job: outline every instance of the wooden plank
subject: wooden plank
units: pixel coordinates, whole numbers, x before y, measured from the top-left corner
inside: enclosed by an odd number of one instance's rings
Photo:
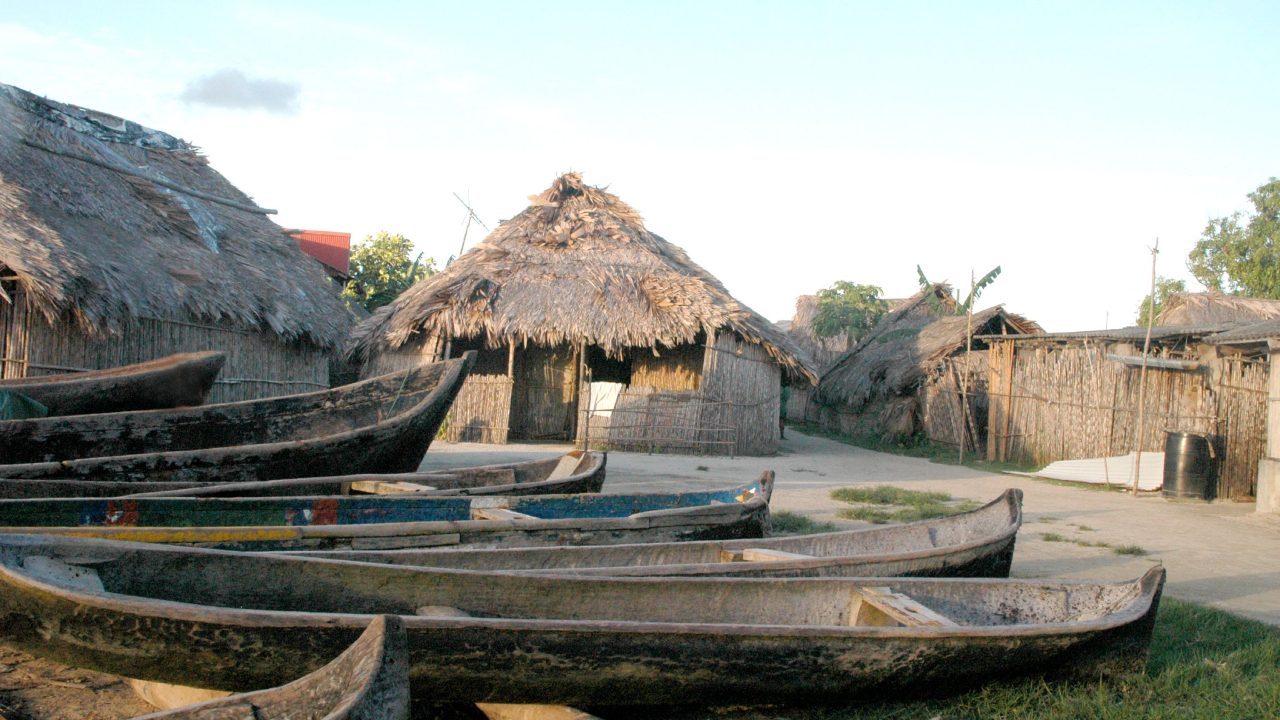
[[[397,536],[363,537],[355,537],[351,539],[351,549],[356,550],[384,550],[458,545],[462,539],[459,533],[434,533],[432,534]]]
[[[894,592],[889,587],[862,587],[858,589],[850,613],[851,625],[858,626],[948,627],[956,627],[957,623],[901,593]]]
[[[438,487],[415,483],[405,482],[370,481],[354,481],[349,484],[352,493],[376,494],[380,495],[387,494],[400,494],[433,491]]]
[[[473,520],[528,520],[539,519],[534,516],[502,508],[473,507],[471,511],[471,516]]]
[[[470,613],[455,607],[438,605],[417,607],[414,612],[415,616],[432,617],[471,617]]]
[[[483,703],[476,703],[477,708],[490,720],[600,720],[598,717],[573,707],[561,705]]]
[[[581,461],[581,454],[570,453],[562,456],[559,462],[546,479],[551,480],[563,479],[572,475]]]
[[[762,562],[791,560],[814,559],[815,556],[765,548],[744,548],[739,550],[721,550],[720,556],[721,562]]]

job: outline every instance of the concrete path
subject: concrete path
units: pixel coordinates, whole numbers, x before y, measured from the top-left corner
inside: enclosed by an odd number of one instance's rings
[[[780,454],[768,457],[719,458],[610,452],[605,492],[659,491],[719,487],[751,479],[770,468],[778,474],[771,508],[851,527],[864,524],[838,519],[835,513],[842,505],[828,497],[832,488],[863,484],[888,484],[911,489],[949,492],[953,497],[985,502],[1011,486],[1024,491],[1024,525],[1018,539],[1012,571],[1014,577],[1059,577],[1073,579],[1121,580],[1136,577],[1154,563],[1163,563],[1168,571],[1166,595],[1207,605],[1280,626],[1280,515],[1257,515],[1252,504],[1167,501],[1160,497],[1131,497],[1125,493],[1056,484],[1014,475],[996,474],[865,450],[788,429]],[[424,460],[423,469],[548,457],[570,448],[558,445],[486,445],[436,442]],[[1149,554],[1139,557],[1116,554],[1112,547],[1137,546]]]

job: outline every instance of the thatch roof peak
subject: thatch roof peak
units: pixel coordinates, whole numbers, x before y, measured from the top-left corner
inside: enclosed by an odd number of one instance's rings
[[[0,84],[0,274],[21,286],[33,308],[52,322],[68,314],[89,334],[111,332],[131,318],[192,319],[271,331],[287,340],[305,340],[321,346],[335,346],[345,336],[350,317],[320,267],[249,199],[209,166],[193,144],[115,116],[43,98],[16,87]]]
[[[700,334],[726,329],[762,346],[790,375],[816,381],[808,356],[770,322],[733,298],[720,282],[692,261],[681,249],[646,229],[639,213],[605,189],[586,185],[577,172],[558,177],[546,191],[532,197],[532,205],[501,225],[442,272],[419,282],[355,330],[352,353],[361,357],[373,351],[398,348],[415,336],[480,337],[492,346],[531,342],[548,345],[582,340],[615,354],[625,348],[673,346],[694,342]]]

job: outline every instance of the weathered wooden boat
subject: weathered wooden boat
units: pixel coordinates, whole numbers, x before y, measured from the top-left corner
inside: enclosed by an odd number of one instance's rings
[[[572,451],[557,458],[516,463],[469,467],[447,468],[418,473],[384,473],[230,483],[208,482],[31,479],[15,480],[0,479],[0,499],[119,497],[254,497],[354,494],[500,495],[524,495],[599,492],[605,479],[607,453]]]
[[[447,496],[399,495],[235,498],[212,497],[70,498],[0,500],[0,532],[72,535],[146,542],[195,544],[245,550],[328,548],[375,549],[448,545],[519,546],[554,544],[596,544],[632,541],[760,537],[765,533],[773,475],[767,471],[755,482],[729,488],[672,493],[590,494],[519,496]]]
[[[363,633],[345,650],[326,665],[288,684],[254,692],[229,695],[194,704],[140,716],[134,720],[300,720],[409,720],[410,707],[407,645],[403,621],[396,615],[380,615],[373,618]]]
[[[123,494],[127,497],[266,497],[313,495],[353,495],[364,494],[395,495],[408,494],[437,496],[466,495],[530,495],[592,493],[600,493],[605,479],[606,453],[575,450],[556,457],[513,463],[439,469],[426,472],[410,473],[349,475],[237,483],[187,484],[182,488],[150,490]]]
[[[106,369],[53,375],[0,380],[0,390],[16,391],[44,405],[50,416],[60,416],[194,406],[203,403],[226,359],[225,353],[210,351],[175,354],[146,362]]]
[[[1039,672],[1095,678],[1143,670],[1165,572],[1158,566],[1135,581],[1111,584],[1041,580],[854,578],[616,578],[482,573],[60,537],[0,536],[0,627],[6,644],[58,662],[141,679],[242,691],[268,687],[320,666],[353,641],[375,613],[405,615],[413,693],[440,702],[550,703],[583,706],[687,703],[692,698],[707,705],[893,699],[972,686],[986,680]]]
[[[306,555],[349,560],[456,569],[590,575],[639,576],[820,577],[825,576],[1008,577],[1016,536],[1022,520],[1022,491],[1011,489],[979,509],[947,517],[897,525],[797,536],[754,539],[568,547],[302,551]]]
[[[0,478],[132,481],[245,481],[351,473],[409,472],[416,469],[475,359],[472,352],[461,358],[439,362],[326,391],[193,408],[34,419],[0,423],[0,456],[15,463],[0,465]]]

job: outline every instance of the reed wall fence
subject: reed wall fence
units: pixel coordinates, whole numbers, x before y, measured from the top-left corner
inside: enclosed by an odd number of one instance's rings
[[[1136,450],[1163,452],[1168,430],[1216,436],[1224,453],[1219,469],[1218,497],[1239,499],[1252,498],[1258,463],[1265,447],[1266,361],[1227,357],[1206,358],[1198,371],[1148,367],[1144,389],[1141,367],[1107,359],[1111,349],[1102,344],[1053,346],[997,340],[989,354],[988,377],[989,412],[987,453],[989,459],[1041,465],[1059,460],[1120,455]]]

